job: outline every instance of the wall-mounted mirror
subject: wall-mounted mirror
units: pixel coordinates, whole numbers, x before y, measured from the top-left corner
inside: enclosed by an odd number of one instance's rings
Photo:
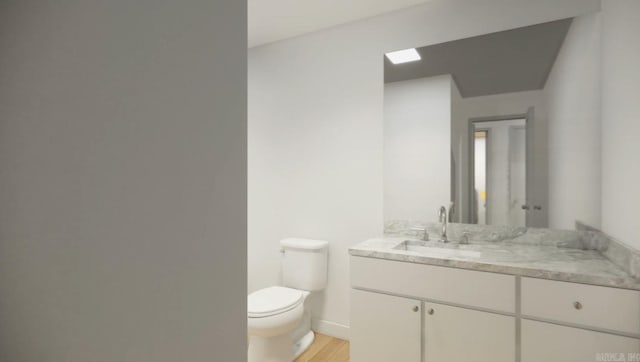
[[[597,23],[591,16],[557,21],[384,54],[384,173],[385,220],[420,220],[435,221],[440,206],[448,207],[449,221],[465,223],[538,227],[573,228],[576,220],[595,223],[599,222],[600,132],[596,107],[599,58],[596,35]]]

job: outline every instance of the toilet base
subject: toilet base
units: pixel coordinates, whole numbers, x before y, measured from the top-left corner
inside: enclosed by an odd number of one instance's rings
[[[290,362],[298,357],[309,348],[313,341],[315,336],[313,331],[308,331],[302,338],[296,341],[292,341],[292,337],[289,333],[273,337],[266,338],[254,336],[250,338],[248,352],[248,362]]]
[[[315,336],[313,332],[314,331],[309,330],[307,334],[306,334],[299,340],[294,343],[293,348],[294,359],[300,356],[303,352],[307,350],[314,340]]]
[[[292,340],[290,332],[277,336],[265,338],[264,337],[252,336],[249,342],[248,355],[248,362],[290,362],[294,360],[292,345]]]

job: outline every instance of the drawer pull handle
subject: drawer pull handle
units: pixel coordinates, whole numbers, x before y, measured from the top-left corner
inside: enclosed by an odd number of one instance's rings
[[[573,303],[575,309],[577,310],[581,310],[583,306],[582,305],[580,302],[577,301]]]
[[[429,315],[433,315],[435,311],[434,310],[433,308],[429,308],[427,312],[428,312]]]
[[[419,307],[417,306],[413,306],[413,309],[412,307],[413,312],[417,312],[419,309]]]

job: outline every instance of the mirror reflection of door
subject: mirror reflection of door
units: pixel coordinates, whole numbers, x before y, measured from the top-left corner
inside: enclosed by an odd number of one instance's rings
[[[486,209],[487,208],[486,199],[486,193],[487,159],[486,150],[487,146],[488,130],[476,130],[474,133],[474,147],[475,153],[474,168],[475,172],[474,179],[474,189],[475,191],[473,197],[475,215],[473,223],[484,225],[488,224]]]
[[[471,184],[473,185],[472,200],[472,222],[480,224],[522,226],[526,226],[526,119],[522,118],[517,119],[485,120],[472,122],[473,156],[473,168]]]

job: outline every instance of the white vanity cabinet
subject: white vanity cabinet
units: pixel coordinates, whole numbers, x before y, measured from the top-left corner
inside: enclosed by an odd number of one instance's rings
[[[441,304],[425,302],[423,310],[424,314],[424,336],[423,340],[424,346],[425,362],[453,362],[464,361],[487,362],[513,362],[515,358],[515,339],[516,321],[515,317],[450,306]]]
[[[422,302],[418,300],[358,290],[353,289],[351,293],[351,314],[350,343],[351,347],[350,354],[351,361],[384,362],[396,361],[421,362],[421,354]]]
[[[606,360],[616,353],[640,360],[640,291],[564,282],[407,262],[351,255],[351,362],[389,361],[406,362],[447,362],[452,361],[497,362],[577,362]]]
[[[478,362],[513,362],[515,358],[515,346],[514,339],[516,323],[514,317],[439,304],[379,293],[353,289],[351,293],[351,361],[384,362],[394,361],[411,362],[455,362],[463,360],[472,360]],[[421,358],[424,346],[424,360]]]
[[[446,362],[450,361],[511,362],[515,361],[515,277],[506,275],[362,257],[351,257],[351,283],[353,287],[351,297],[351,362],[389,361],[406,362]]]

